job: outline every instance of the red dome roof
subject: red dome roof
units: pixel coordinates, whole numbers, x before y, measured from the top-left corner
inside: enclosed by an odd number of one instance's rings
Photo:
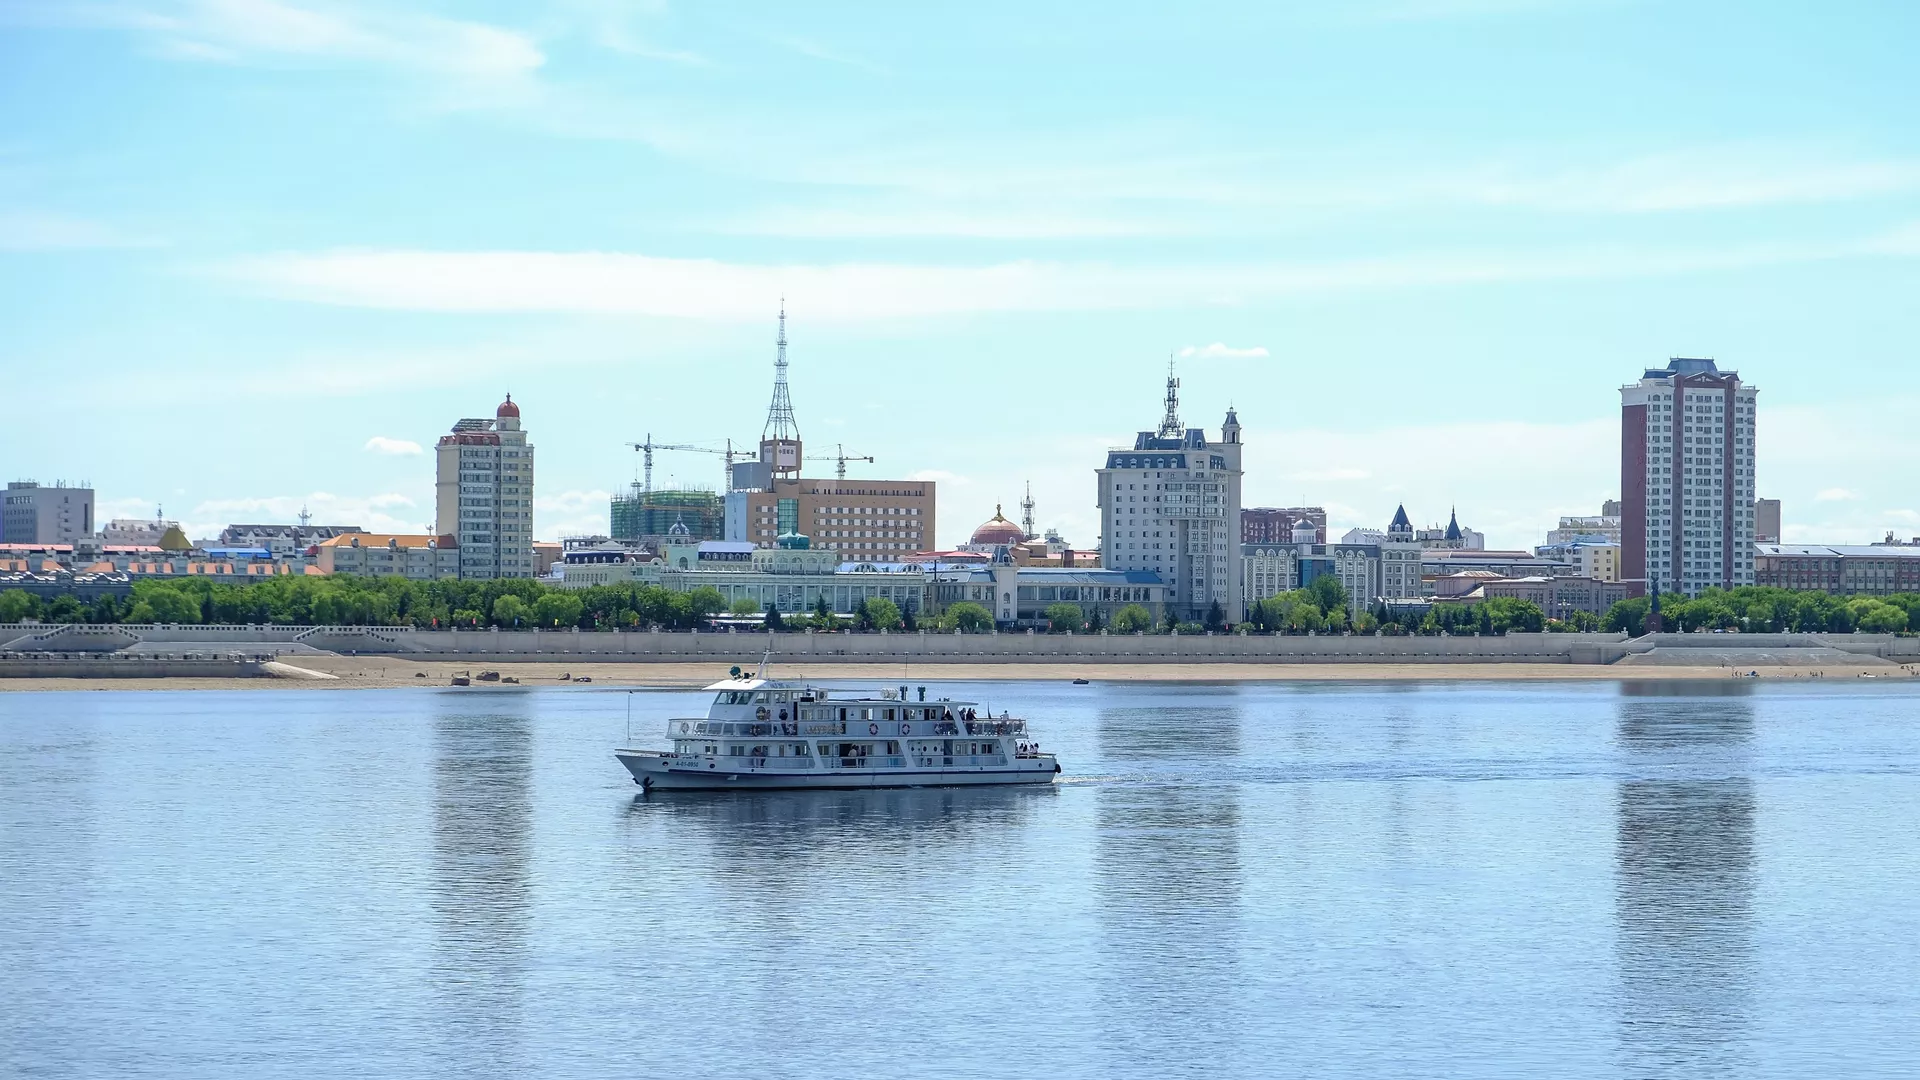
[[[1005,519],[999,506],[996,506],[996,513],[992,519],[984,523],[972,532],[971,545],[979,546],[1008,545],[1022,543],[1026,538],[1024,531],[1017,525]]]
[[[497,418],[505,418],[509,417],[517,419],[521,416],[519,407],[512,402],[510,393],[498,408],[496,414]]]

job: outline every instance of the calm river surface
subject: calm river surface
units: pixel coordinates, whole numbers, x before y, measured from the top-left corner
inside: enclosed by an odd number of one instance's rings
[[[629,694],[597,689],[0,694],[0,1076],[298,1077],[1487,1076],[1534,1077],[1915,1076],[1920,1055],[1920,692],[1897,684],[939,685],[1031,717],[1068,772],[1050,789],[681,796],[642,799],[608,752],[625,737]],[[632,694],[636,741],[661,745],[659,716],[705,710],[701,693]]]

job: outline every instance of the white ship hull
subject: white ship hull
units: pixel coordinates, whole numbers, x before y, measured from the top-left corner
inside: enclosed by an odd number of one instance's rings
[[[1004,765],[966,766],[961,767],[831,768],[782,769],[772,765],[756,766],[750,758],[731,770],[726,761],[675,764],[669,755],[654,751],[620,750],[615,755],[645,790],[708,790],[847,789],[936,787],[1051,783],[1061,770],[1052,754],[1017,758]]]

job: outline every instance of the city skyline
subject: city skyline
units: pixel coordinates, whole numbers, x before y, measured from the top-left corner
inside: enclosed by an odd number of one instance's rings
[[[748,440],[764,423],[779,297],[789,297],[795,407],[812,449],[842,443],[878,460],[852,474],[937,480],[943,547],[1032,485],[1041,524],[1089,546],[1099,531],[1091,462],[1154,422],[1167,352],[1180,356],[1187,421],[1206,428],[1233,406],[1244,424],[1246,505],[1324,505],[1337,525],[1383,528],[1401,502],[1420,527],[1457,507],[1493,548],[1532,547],[1557,519],[1619,496],[1617,389],[1625,371],[1707,356],[1767,387],[1756,494],[1784,500],[1786,542],[1857,542],[1920,532],[1920,497],[1882,462],[1920,451],[1918,438],[1885,418],[1920,406],[1909,349],[1920,223],[1920,149],[1907,121],[1915,82],[1900,53],[1920,14],[1873,8],[1870,33],[1782,5],[1743,6],[1738,17],[1618,2],[1392,2],[1224,10],[1171,27],[1134,14],[1025,11],[1018,39],[864,9],[627,10],[610,4],[420,6],[238,0],[85,8],[27,2],[0,9],[0,63],[17,98],[44,103],[0,120],[0,357],[9,384],[6,478],[93,480],[101,519],[150,516],[158,503],[200,536],[238,520],[318,519],[415,532],[434,517],[430,449],[453,417],[482,415],[510,391],[544,432],[535,534],[604,531],[607,500],[632,477],[631,439]],[[664,456],[660,478],[711,482],[710,458]],[[127,454],[134,431],[165,432],[166,454]],[[1168,77],[1167,58],[1206,64],[1207,78]]]

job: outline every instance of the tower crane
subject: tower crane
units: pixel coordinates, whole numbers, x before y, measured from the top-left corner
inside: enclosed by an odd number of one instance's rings
[[[806,460],[834,460],[837,465],[836,479],[846,480],[846,466],[848,461],[862,461],[868,463],[873,463],[875,457],[849,454],[845,450],[843,444],[836,444],[836,455],[815,455],[807,457]]]
[[[726,471],[721,491],[728,491],[731,485],[731,467],[736,458],[745,458],[749,453],[744,450],[736,451],[733,447],[733,440],[727,439],[725,449],[684,444],[656,443],[649,433],[644,442],[626,444],[643,454],[644,485],[643,492],[646,497],[652,494],[653,455],[655,451],[664,450],[703,453],[723,456]]]

